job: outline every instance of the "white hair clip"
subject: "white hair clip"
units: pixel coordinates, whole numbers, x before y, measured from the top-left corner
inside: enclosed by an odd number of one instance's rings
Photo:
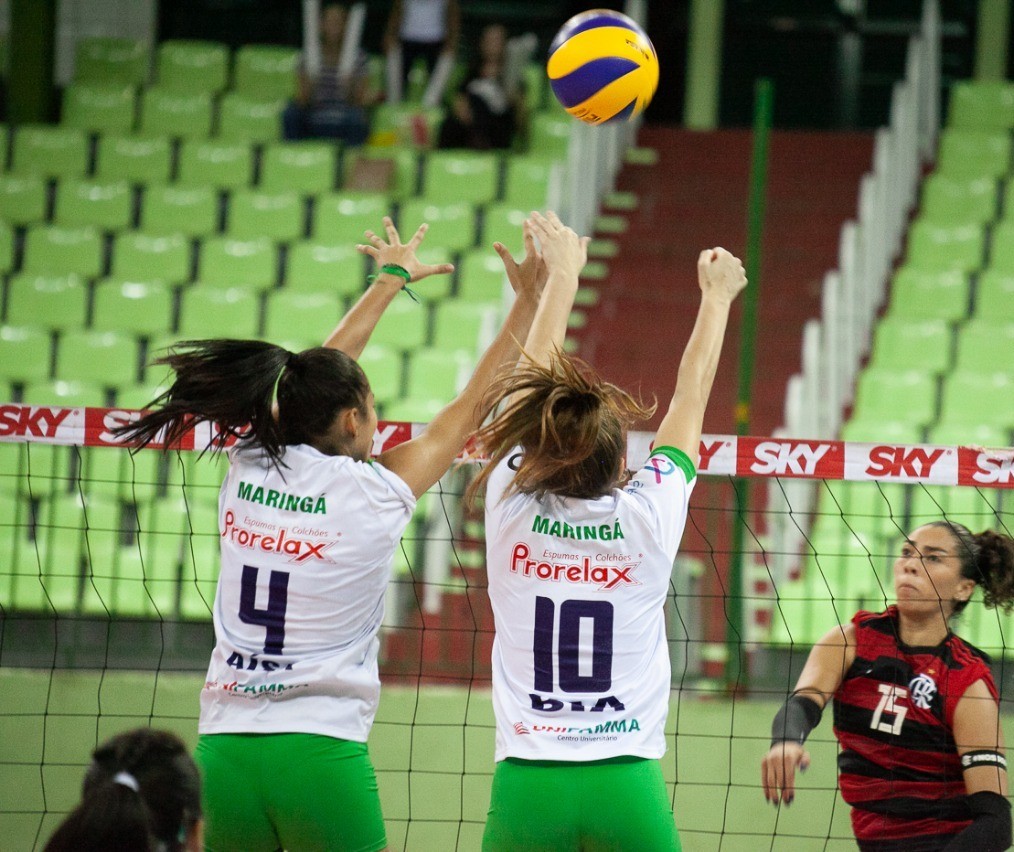
[[[127,787],[136,793],[140,793],[140,787],[138,781],[131,773],[124,771],[120,771],[113,776],[112,779],[113,783]]]

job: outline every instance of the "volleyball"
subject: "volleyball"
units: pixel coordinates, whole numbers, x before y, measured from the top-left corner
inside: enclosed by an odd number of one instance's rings
[[[657,56],[649,37],[636,22],[622,13],[605,9],[593,9],[574,16],[563,25],[551,43],[547,65],[547,73],[554,95],[569,114],[591,125],[630,120],[641,113],[651,100],[657,88],[659,72]]]

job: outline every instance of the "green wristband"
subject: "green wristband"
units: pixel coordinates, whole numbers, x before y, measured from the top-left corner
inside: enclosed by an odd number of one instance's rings
[[[404,279],[406,285],[411,282],[412,277],[410,272],[402,266],[394,264],[386,264],[380,268],[380,272],[400,277]]]

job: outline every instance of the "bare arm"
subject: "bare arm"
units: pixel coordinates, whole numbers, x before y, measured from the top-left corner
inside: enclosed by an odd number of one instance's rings
[[[382,46],[385,54],[397,46],[402,15],[402,0],[394,0],[384,33]]]
[[[855,628],[851,623],[833,628],[813,647],[797,682],[794,694],[810,699],[823,709],[838,689],[855,659]],[[800,743],[789,741],[774,743],[764,757],[761,766],[762,784],[766,800],[775,804],[780,801],[790,805],[795,795],[795,776],[797,769],[806,769],[810,762],[809,754]]]
[[[340,350],[354,359],[360,356],[385,309],[406,283],[401,276],[380,272],[366,291],[345,315],[323,344],[324,347]],[[447,274],[454,271],[451,264],[427,265],[419,262],[415,254],[429,226],[422,224],[408,243],[403,245],[390,217],[383,217],[388,243],[371,231],[366,231],[366,237],[370,244],[356,246],[360,253],[367,254],[376,260],[378,267],[389,264],[401,266],[410,273],[414,282],[435,274]]]
[[[681,359],[675,392],[655,438],[655,446],[672,446],[682,450],[697,464],[703,420],[718,364],[732,301],[747,284],[742,263],[725,249],[717,248],[703,251],[698,259],[698,274],[702,298],[695,325]]]
[[[461,12],[460,5],[458,0],[449,0],[447,10],[447,35],[443,52],[452,55],[456,54],[460,38]]]
[[[1004,739],[997,703],[983,681],[979,680],[972,684],[959,701],[955,709],[953,734],[959,755],[981,750],[1005,753]],[[970,795],[979,792],[993,792],[1006,797],[1008,789],[1007,771],[994,765],[984,765],[965,769],[964,776],[966,790]]]
[[[297,73],[297,82],[296,91],[294,95],[294,101],[300,106],[306,107],[309,104],[313,88],[314,83],[304,69],[300,68]]]

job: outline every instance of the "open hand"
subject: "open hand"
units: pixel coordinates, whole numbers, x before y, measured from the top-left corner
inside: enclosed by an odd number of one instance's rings
[[[703,293],[724,298],[731,302],[745,287],[747,282],[743,265],[740,259],[721,247],[703,250],[698,259],[699,284]]]
[[[397,230],[390,217],[383,217],[387,237],[386,241],[372,231],[366,231],[365,236],[369,243],[356,245],[356,250],[373,258],[378,268],[390,264],[404,267],[411,275],[411,281],[415,282],[436,274],[451,274],[454,270],[454,266],[448,263],[442,264],[422,264],[415,255],[428,229],[428,225],[423,223],[408,242],[403,244]]]
[[[587,249],[590,238],[580,237],[570,228],[563,224],[555,212],[549,211],[545,216],[538,212],[533,212],[529,220],[532,233],[538,238],[541,248],[541,253],[549,273],[558,272],[572,276],[576,281],[587,260]]]
[[[795,793],[795,777],[797,769],[805,771],[810,763],[810,756],[802,746],[795,742],[787,741],[774,744],[762,760],[761,766],[762,782],[765,798],[770,803],[778,805],[780,801],[788,806],[792,803]]]
[[[507,248],[501,242],[495,242],[493,246],[503,263],[510,284],[515,292],[520,295],[530,295],[537,299],[540,295],[548,277],[548,271],[542,256],[536,249],[530,224],[527,218],[523,225],[523,232],[525,255],[520,264],[515,260]]]

